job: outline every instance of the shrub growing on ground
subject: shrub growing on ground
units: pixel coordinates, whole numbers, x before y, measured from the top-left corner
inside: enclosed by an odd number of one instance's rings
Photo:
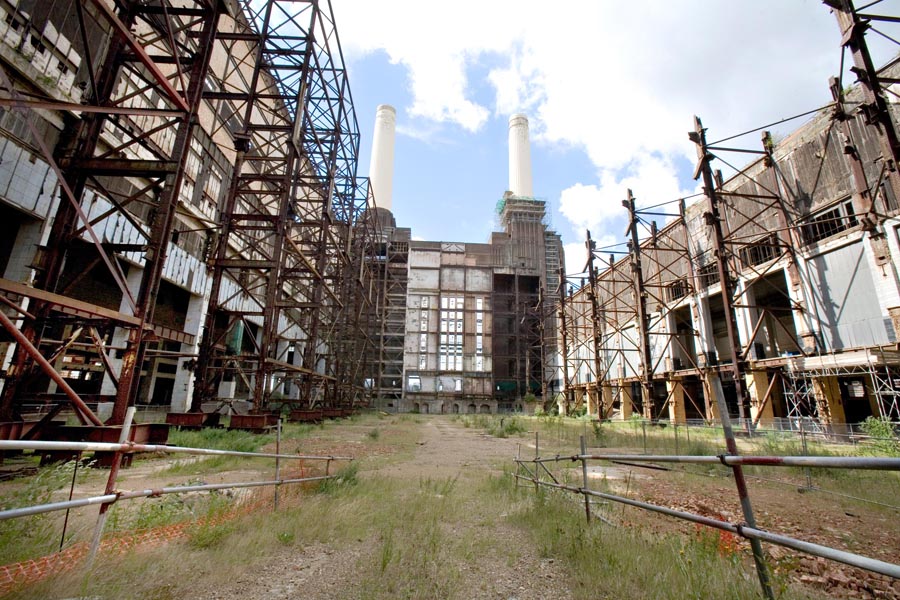
[[[893,423],[885,418],[877,418],[870,415],[860,426],[866,434],[872,437],[871,446],[875,453],[882,454],[889,456],[900,456],[900,443],[895,432]]]

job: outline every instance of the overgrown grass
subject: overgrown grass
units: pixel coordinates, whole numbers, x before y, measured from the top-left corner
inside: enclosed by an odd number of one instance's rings
[[[234,505],[235,496],[228,492],[193,492],[185,494],[167,494],[157,498],[143,498],[115,504],[110,510],[105,532],[110,533],[120,533],[137,532],[191,520],[203,519],[221,513]],[[186,481],[183,485],[203,484],[201,479]]]
[[[235,518],[222,527],[196,526],[184,541],[108,561],[87,580],[74,573],[49,580],[10,596],[14,598],[57,598],[79,596],[102,598],[189,598],[201,583],[208,588],[226,576],[228,580],[259,577],[261,566],[290,557],[296,550],[322,545],[338,552],[353,547],[352,578],[341,583],[342,597],[379,599],[398,598],[453,598],[486,597],[486,591],[467,588],[469,574],[491,560],[512,567],[525,555],[553,558],[560,585],[570,589],[574,598],[759,598],[759,590],[751,562],[745,554],[724,551],[716,534],[658,536],[638,529],[585,523],[581,498],[559,493],[535,493],[532,485],[516,488],[509,464],[498,472],[488,464],[469,467],[461,476],[389,477],[366,467],[409,458],[420,430],[412,418],[374,418],[353,424],[352,439],[365,439],[377,421],[380,443],[397,445],[394,455],[352,463],[334,479],[302,491],[296,487],[282,487],[282,510]],[[634,425],[626,423],[623,428],[600,426],[606,443],[635,441]],[[493,526],[516,526],[529,544],[508,544],[493,538]],[[563,423],[571,452],[583,431],[597,438],[590,421]],[[804,598],[781,582],[782,598]],[[142,520],[163,523],[156,510],[148,509]],[[519,426],[533,425],[529,418],[514,417]],[[490,426],[486,416],[476,422]],[[710,443],[703,436],[691,441]]]
[[[586,523],[581,502],[557,492],[530,492],[532,501],[519,504],[519,508],[512,516],[513,521],[529,532],[542,557],[555,559],[565,571],[575,599],[591,599],[600,597],[619,598],[694,598],[739,600],[760,598],[760,589],[747,557],[722,544],[717,533],[704,530],[692,537],[660,535],[636,529]],[[781,590],[780,598],[806,598],[800,592],[788,589],[785,582],[777,582]]]
[[[12,563],[57,550],[61,534],[57,522],[57,513],[42,514],[0,521],[0,565]],[[24,486],[0,496],[0,507],[6,510],[47,503],[56,500],[53,493],[70,485],[76,464],[73,460],[68,462],[40,468],[37,474],[30,478]],[[80,483],[88,476],[89,469],[79,468],[77,478]]]
[[[472,415],[456,415],[452,420],[460,422],[466,428],[474,427],[485,430],[490,435],[501,438],[505,438],[524,433],[528,431],[525,420],[516,416],[505,416],[481,414],[476,414]]]
[[[169,445],[246,452],[259,452],[265,446],[275,442],[276,437],[275,433],[257,434],[240,430],[232,430],[221,428],[205,428],[200,430],[175,429],[170,432],[168,441]],[[247,461],[272,460],[268,459],[249,459],[245,457],[221,456],[201,457],[189,456],[172,463],[164,473],[171,475],[194,475],[219,471],[252,464]],[[301,439],[308,435],[318,427],[307,424],[284,424],[282,432],[282,440]]]

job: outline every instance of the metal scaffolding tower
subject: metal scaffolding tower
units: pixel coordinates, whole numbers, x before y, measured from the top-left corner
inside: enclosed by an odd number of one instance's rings
[[[223,39],[246,46],[245,61],[235,66],[235,75],[224,82],[224,90],[207,94],[212,99],[229,101],[234,108],[236,160],[234,174],[222,210],[220,235],[213,265],[212,291],[198,366],[194,407],[220,396],[219,386],[230,381],[249,386],[254,410],[267,408],[279,382],[293,382],[300,394],[282,387],[285,398],[296,398],[298,405],[339,406],[349,401],[343,378],[353,370],[335,354],[344,345],[339,335],[356,331],[360,312],[348,287],[367,266],[350,255],[366,245],[354,246],[354,234],[367,208],[368,193],[358,193],[356,174],[359,133],[331,10],[313,1],[242,2],[247,19]],[[356,371],[352,387],[362,389],[361,373]]]
[[[74,5],[78,35],[71,41],[87,66],[88,78],[80,106],[60,101],[50,93],[32,93],[8,71],[3,71],[4,104],[18,111],[59,110],[67,123],[55,149],[39,140],[43,155],[59,178],[62,196],[54,219],[49,245],[41,251],[36,261],[37,275],[32,288],[5,286],[5,290],[33,299],[21,328],[26,341],[20,343],[6,380],[0,408],[1,419],[13,418],[19,398],[34,375],[29,345],[50,356],[59,349],[41,343],[44,332],[52,331],[61,319],[76,323],[74,331],[114,326],[128,328],[127,344],[119,373],[111,373],[117,389],[112,422],[120,423],[136,391],[149,338],[182,341],[186,338],[170,328],[153,323],[157,293],[173,230],[185,165],[223,5],[217,0],[187,1],[176,5],[120,2],[115,10],[106,2],[78,0],[57,5]],[[65,291],[76,282],[62,279],[67,258],[81,249],[85,238],[91,244],[94,264],[103,261],[130,309],[124,314],[87,307],[74,308]],[[93,228],[116,217],[128,221],[140,234],[134,242],[112,240]],[[136,253],[145,266],[137,290],[129,289],[121,260],[116,253]],[[84,200],[86,189],[103,196],[109,205],[100,215],[90,214]],[[135,178],[144,182],[142,186],[129,185]]]
[[[376,258],[379,226],[373,216],[367,183],[356,178],[359,133],[331,6],[312,0],[257,1],[185,0],[147,3],[134,0],[55,0],[23,10],[16,1],[6,25],[32,44],[65,44],[58,69],[75,68],[84,82],[66,93],[80,101],[70,102],[22,69],[0,69],[0,105],[23,116],[31,130],[29,137],[60,182],[60,201],[53,213],[49,241],[30,265],[37,273],[32,285],[0,279],[3,304],[15,314],[2,322],[18,345],[0,397],[0,421],[16,420],[25,401],[40,396],[49,376],[84,422],[101,422],[58,371],[69,353],[82,352],[87,363],[102,365],[102,376],[115,390],[111,423],[120,423],[126,411],[146,389],[160,361],[170,360],[174,369],[195,369],[193,408],[219,398],[228,381],[260,411],[277,398],[293,404],[354,405],[367,401],[365,383],[377,365],[364,357],[375,351],[374,332],[379,325]],[[169,296],[189,297],[201,300],[208,293],[208,311],[190,334],[181,315],[176,323]],[[98,268],[122,304],[89,289]],[[45,132],[35,110],[61,123],[58,138]],[[200,284],[197,270],[212,274]]]

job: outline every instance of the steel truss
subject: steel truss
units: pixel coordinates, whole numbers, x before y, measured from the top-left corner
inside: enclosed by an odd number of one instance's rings
[[[687,377],[699,377],[703,383],[703,399],[683,388],[685,400],[707,419],[715,419],[715,401],[724,383],[734,388],[732,410],[741,418],[748,417],[748,408],[763,409],[778,387],[782,387],[791,411],[808,413],[803,378],[787,379],[777,387],[783,356],[825,353],[815,295],[800,249],[811,226],[833,225],[810,220],[810,199],[824,206],[829,200],[817,174],[849,163],[848,179],[853,183],[853,206],[876,256],[888,256],[882,222],[898,212],[889,197],[899,198],[897,134],[885,102],[886,86],[898,80],[884,69],[876,72],[866,50],[864,33],[872,21],[891,21],[890,17],[857,13],[848,0],[827,2],[835,11],[843,34],[842,45],[852,54],[864,98],[855,112],[848,113],[839,82],[831,82],[836,100],[814,164],[797,165],[798,158],[781,154],[766,131],[759,148],[733,147],[706,141],[706,130],[697,118],[690,139],[697,145],[698,163],[694,176],[704,178],[705,209],[696,204],[687,209],[683,200],[641,209],[629,190],[623,203],[629,214],[628,258],[610,257],[608,265],[597,273],[592,264],[598,253],[588,233],[589,281],[562,303],[566,367],[566,394],[585,388],[585,379],[598,382],[606,393],[605,403],[628,400],[649,419],[663,416],[677,386]],[[750,402],[747,379],[752,372],[764,372],[769,383]],[[733,153],[757,155],[758,159],[742,169],[727,160]],[[737,173],[726,182],[712,165],[717,159]],[[888,385],[882,414],[893,414],[896,398]],[[886,371],[872,375],[875,389],[892,378]],[[726,336],[725,349],[719,357],[713,338]],[[668,217],[669,223],[659,230],[652,217]],[[668,383],[664,399],[653,383]],[[660,207],[678,203],[677,213]],[[713,331],[716,324],[726,325],[717,337]]]
[[[820,429],[821,411],[819,407],[822,401],[817,396],[813,381],[825,377],[863,377],[865,392],[874,399],[881,417],[895,421],[900,419],[900,359],[895,351],[886,351],[880,348],[865,351],[865,360],[855,364],[842,364],[835,360],[830,364],[826,361],[815,368],[793,368],[789,365],[777,373],[782,382],[786,403],[788,422],[791,427],[798,427],[801,420],[812,426]]]
[[[53,15],[63,15],[82,85],[62,93],[26,72],[5,68],[0,71],[0,105],[23,115],[30,124],[33,148],[58,176],[61,191],[47,245],[35,257],[33,286],[0,280],[3,304],[15,312],[8,327],[22,332],[0,401],[0,420],[14,419],[37,385],[74,350],[91,353],[117,391],[111,423],[121,423],[128,405],[133,404],[158,357],[166,355],[196,359],[194,407],[218,395],[218,383],[230,375],[242,380],[255,408],[266,408],[276,388],[298,401],[348,407],[365,401],[364,380],[376,366],[364,357],[375,348],[373,332],[379,325],[377,271],[372,267],[378,234],[366,183],[356,179],[359,133],[330,6],[313,1],[223,2],[219,0],[140,1],[54,0],[26,13],[15,7],[6,22],[23,38],[49,45],[54,42]],[[213,288],[199,352],[194,351],[197,337],[155,312],[164,276],[191,289],[194,273],[181,273],[167,261],[174,249],[183,263],[198,264],[209,258]],[[75,294],[96,266],[122,295],[119,310],[94,304]],[[48,111],[64,123],[58,144],[36,127],[35,111]],[[244,330],[231,355],[222,340],[240,323]],[[72,400],[82,421],[100,423],[87,407]],[[36,351],[50,360],[31,363]],[[88,265],[76,273],[71,265]]]
[[[377,309],[377,367],[373,380],[374,394],[386,404],[393,404],[394,409],[399,406],[403,391],[405,328],[407,313],[407,297],[409,249],[409,241],[405,239],[394,239],[393,232],[383,231],[378,238],[378,251],[373,264],[377,270],[377,283],[379,290]]]
[[[234,137],[237,154],[234,175],[223,205],[220,239],[213,266],[212,290],[198,367],[194,405],[217,398],[219,384],[230,379],[247,384],[255,411],[267,408],[278,385],[290,381],[297,389],[281,387],[285,398],[300,406],[348,406],[363,395],[362,355],[357,354],[367,347],[363,315],[373,293],[367,262],[357,253],[371,250],[371,225],[362,227],[368,206],[368,189],[360,191],[355,172],[360,137],[331,10],[314,1],[274,1],[240,3],[248,20],[236,23],[236,30],[223,38],[247,47],[233,77],[225,78],[222,91],[207,96],[232,103],[237,124]]]
[[[58,331],[64,321],[77,331],[84,324],[127,328],[127,341],[120,371],[109,373],[117,388],[112,422],[121,423],[127,406],[137,392],[140,367],[151,339],[168,338],[182,343],[190,338],[154,324],[157,293],[173,232],[185,167],[222,6],[214,0],[185,1],[177,5],[119,1],[115,10],[101,0],[56,2],[53,8],[74,9],[78,35],[69,41],[86,67],[88,77],[79,104],[60,100],[60,95],[4,70],[2,103],[18,111],[56,110],[65,123],[56,148],[49,147],[34,130],[37,119],[28,118],[42,155],[60,180],[61,197],[50,235],[51,242],[35,259],[36,275],[32,291],[17,290],[31,299],[29,310],[33,318],[26,318],[21,327],[28,344],[19,344],[5,384],[0,412],[3,418],[13,418],[18,403],[36,374],[29,361],[29,344],[50,355],[63,347],[43,342],[44,332]],[[124,312],[110,315],[90,304],[74,315],[66,292],[84,275],[67,273],[64,265],[73,252],[83,252],[84,242],[90,242],[94,265],[103,263],[123,296]],[[137,292],[127,286],[121,254],[144,265]],[[133,235],[128,241],[111,235],[109,223],[123,223]],[[88,201],[86,191],[99,201]]]

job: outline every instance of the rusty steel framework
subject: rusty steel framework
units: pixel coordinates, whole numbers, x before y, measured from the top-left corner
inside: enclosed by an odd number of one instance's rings
[[[361,194],[356,178],[359,132],[331,12],[312,2],[274,2],[242,2],[247,21],[238,31],[219,37],[229,43],[232,57],[239,47],[243,52],[235,63],[235,76],[224,77],[223,90],[207,96],[229,102],[237,122],[235,137],[237,156],[234,173],[222,210],[222,228],[213,266],[212,290],[197,372],[194,406],[217,397],[219,383],[226,380],[243,381],[250,390],[254,410],[266,408],[277,385],[290,382],[299,387],[298,405],[350,406],[362,397],[361,355],[343,353],[362,350],[354,335],[364,329],[362,317],[373,290],[362,254],[373,251],[371,227],[356,228],[367,216],[368,189]],[[368,292],[361,297],[352,290],[356,283]],[[371,235],[355,241],[357,231]]]
[[[159,355],[194,358],[182,368],[195,368],[194,408],[216,396],[221,379],[239,378],[255,409],[266,409],[278,384],[297,403],[349,406],[365,402],[364,380],[378,364],[365,358],[377,351],[373,335],[379,325],[379,274],[373,266],[379,234],[366,181],[356,179],[359,132],[330,5],[312,0],[264,1],[189,0],[150,2],[131,0],[55,0],[11,12],[6,21],[26,38],[38,20],[62,19],[85,78],[76,103],[39,85],[26,69],[0,67],[0,106],[25,116],[35,148],[59,179],[60,197],[48,241],[32,262],[36,273],[32,286],[0,279],[3,305],[12,313],[2,323],[18,344],[0,396],[0,422],[21,419],[19,407],[43,378],[61,379],[54,371],[73,348],[91,351],[116,390],[110,423],[121,423]],[[191,333],[155,314],[171,248],[189,237],[206,250],[212,286],[203,330]],[[72,293],[97,266],[122,296],[119,310]],[[64,123],[55,147],[34,123],[49,112]],[[83,422],[101,423],[63,380],[59,385]],[[201,191],[199,171],[216,174]],[[198,354],[184,350],[203,335]],[[75,273],[67,262],[87,267]],[[181,282],[190,288],[193,270]],[[220,160],[212,169],[208,152]],[[233,346],[222,343],[231,334]]]
[[[843,97],[843,82],[835,77],[830,83],[835,102],[821,110],[819,117],[830,119],[814,157],[798,156],[780,151],[766,131],[758,148],[731,147],[724,144],[744,133],[711,144],[698,117],[689,136],[697,147],[698,163],[694,175],[703,182],[705,201],[687,207],[683,199],[641,209],[629,189],[623,204],[628,212],[628,257],[618,260],[613,255],[603,270],[594,269],[594,260],[601,257],[588,232],[588,281],[567,296],[558,308],[563,314],[563,362],[570,370],[565,376],[565,398],[587,393],[596,384],[602,391],[596,414],[605,418],[616,408],[622,418],[640,410],[645,418],[722,418],[719,401],[728,387],[732,413],[747,427],[772,405],[792,367],[788,356],[810,356],[827,353],[807,261],[800,252],[812,230],[859,226],[874,256],[890,260],[883,220],[897,214],[896,198],[900,198],[898,133],[885,98],[888,84],[896,83],[896,60],[879,71],[874,68],[864,39],[873,22],[897,20],[893,17],[857,12],[848,0],[829,2],[840,26],[842,47],[852,55],[862,100],[849,104]],[[850,216],[819,215],[811,204],[836,166],[845,161],[852,208]],[[743,168],[728,161],[733,154],[758,156],[757,160]],[[716,160],[736,172],[727,182],[712,165]],[[884,377],[872,378],[881,400]],[[668,218],[666,226],[658,229],[654,217]],[[762,349],[764,339],[773,350],[767,357]]]
[[[16,397],[33,374],[27,346],[41,347],[41,335],[66,309],[65,292],[55,296],[68,252],[86,236],[122,292],[131,314],[109,315],[88,306],[79,316],[88,327],[109,326],[110,321],[129,330],[122,368],[115,376],[117,390],[112,422],[121,422],[138,380],[139,369],[149,336],[182,338],[169,328],[154,327],[155,300],[173,226],[185,159],[195,123],[218,21],[224,8],[215,0],[179,3],[178,7],[127,2],[113,9],[104,1],[75,2],[83,60],[87,62],[89,80],[80,106],[73,106],[48,95],[34,94],[8,73],[3,72],[4,104],[20,111],[63,110],[69,124],[55,149],[42,144],[41,151],[59,178],[62,194],[48,245],[40,256],[34,290],[15,290],[32,299],[30,310],[34,318],[26,317],[21,329],[28,343],[20,343],[6,381],[0,408],[3,420],[14,416]],[[115,213],[125,217],[140,233],[140,243],[120,245],[104,239],[93,228]],[[145,268],[136,295],[128,287],[117,252],[142,252]],[[87,187],[104,195],[111,205],[102,215],[88,217],[81,200]],[[123,194],[118,182],[131,177],[143,179],[145,186]],[[132,212],[135,206],[140,206],[151,216],[145,224],[138,221]],[[90,42],[108,35],[108,44],[93,46]],[[145,101],[155,91],[156,105]],[[51,353],[58,348],[41,348]]]

